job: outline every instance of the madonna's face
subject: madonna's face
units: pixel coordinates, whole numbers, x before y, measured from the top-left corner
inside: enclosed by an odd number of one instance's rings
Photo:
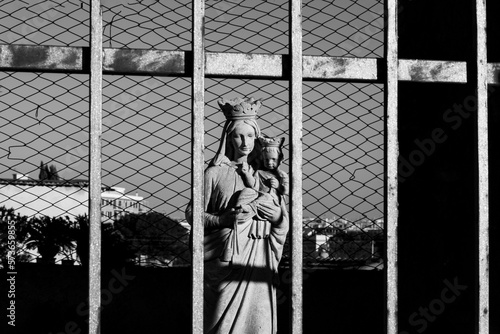
[[[252,151],[254,147],[256,134],[254,128],[250,125],[243,122],[239,122],[234,129],[230,135],[230,139],[235,153],[235,159],[244,156],[248,156]]]

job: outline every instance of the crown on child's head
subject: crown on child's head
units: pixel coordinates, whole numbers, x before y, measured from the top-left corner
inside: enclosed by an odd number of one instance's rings
[[[255,119],[258,111],[262,104],[260,99],[256,100],[252,97],[245,99],[240,98],[230,99],[232,100],[219,99],[218,103],[225,116],[227,120],[234,120]]]
[[[279,148],[283,145],[285,138],[283,137],[279,138],[259,137],[260,145],[261,143],[262,148],[269,147],[275,147]]]

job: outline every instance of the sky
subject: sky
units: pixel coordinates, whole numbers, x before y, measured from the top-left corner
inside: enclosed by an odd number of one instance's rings
[[[103,184],[124,187],[127,192],[144,196],[152,208],[174,217],[181,217],[190,195],[190,136],[191,82],[189,78],[103,75]],[[353,220],[363,216],[375,219],[383,216],[383,147],[384,143],[383,102],[383,86],[374,84],[303,82],[304,127],[303,168],[304,216],[345,217]],[[0,72],[0,178],[11,178],[13,172],[25,173],[37,178],[40,161],[56,165],[62,179],[88,178],[88,76],[81,75]],[[367,57],[381,57],[382,48],[383,22],[379,16],[384,5],[375,0],[364,1],[363,5],[371,9],[367,12],[354,1],[303,1],[304,55]],[[190,1],[108,0],[103,2],[104,47],[118,47],[190,51]],[[206,5],[206,50],[214,52],[288,53],[286,1],[207,1]],[[55,1],[19,1],[3,2],[0,6],[0,43],[88,46],[88,5],[86,1]],[[259,115],[259,123],[266,134],[273,136],[288,136],[288,82],[277,80],[206,79],[205,159],[209,160],[216,150],[224,119],[217,108],[217,99],[250,96],[263,99],[263,107]],[[282,168],[288,171],[286,159]]]

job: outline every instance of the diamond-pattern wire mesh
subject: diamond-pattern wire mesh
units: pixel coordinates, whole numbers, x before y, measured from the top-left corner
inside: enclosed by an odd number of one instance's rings
[[[189,80],[178,78],[166,80],[149,78],[130,79],[110,76],[104,79],[103,106],[103,190],[102,213],[104,222],[117,221],[124,216],[135,217],[140,213],[146,217],[133,222],[126,221],[115,228],[103,227],[103,261],[106,261],[106,247],[124,250],[125,255],[147,265],[183,265],[189,261],[186,227],[179,223],[189,196],[190,162],[190,85]],[[33,178],[38,178],[39,161],[32,161],[40,153],[48,168],[54,162],[59,170],[60,182],[69,177],[77,178],[82,188],[68,193],[59,183],[55,187],[59,200],[53,201],[53,190],[43,190],[47,184],[28,182],[28,190],[22,189],[22,198],[7,194],[16,208],[20,207],[30,215],[69,215],[74,226],[77,219],[80,228],[69,232],[83,244],[89,241],[84,235],[88,218],[81,220],[79,214],[88,210],[88,84],[76,85],[85,91],[60,96],[52,91],[60,84],[62,88],[74,86],[67,80],[47,77],[46,81],[28,79],[15,81],[2,78],[2,85],[20,90],[9,95],[15,100],[9,106],[8,97],[1,109],[11,116],[11,109],[33,112],[33,119],[50,112],[52,128],[44,133],[23,129],[24,121],[21,117],[5,123],[9,130],[4,131],[14,143],[5,150],[4,158],[16,161],[22,159],[30,165],[6,163],[4,177],[10,176],[8,171],[19,170]],[[157,1],[130,2],[103,2],[104,47],[186,49],[190,47],[191,1],[161,3]],[[7,1],[0,4],[0,29],[1,43],[64,46],[89,46],[89,2],[77,1],[44,1],[22,2]],[[73,97],[86,96],[83,110],[85,129],[75,132],[71,127],[78,123],[68,110],[63,113],[60,109],[72,109]],[[148,199],[126,193],[132,191],[144,196],[147,187]],[[169,80],[180,94],[167,90]],[[19,107],[16,98],[31,102],[35,107],[26,102]],[[141,129],[157,130],[157,136]],[[133,239],[129,234],[132,224],[135,229]],[[159,250],[170,246],[176,252]],[[116,129],[122,129],[128,136],[118,133]],[[172,113],[164,112],[163,108],[171,108]],[[121,186],[112,190],[106,185]],[[175,220],[170,219],[169,214],[177,215]],[[6,179],[6,184],[12,184],[14,180]],[[159,96],[154,90],[162,87]],[[59,147],[63,152],[52,152]],[[44,143],[38,152],[36,146]],[[153,209],[162,213],[155,215]],[[176,112],[183,113],[179,118]]]
[[[112,242],[132,249],[129,255],[142,265],[172,266],[190,263],[187,248],[188,228],[182,224],[183,211],[189,199],[190,184],[190,80],[179,78],[105,76],[103,96],[103,185],[121,188],[103,189],[102,218],[118,222],[121,238]],[[304,83],[304,219],[304,256],[311,265],[328,265],[342,261],[376,257],[380,230],[370,224],[381,224],[383,200],[382,192],[383,178],[383,142],[382,95],[380,86],[369,84]],[[58,116],[65,107],[71,110],[74,103],[83,103],[84,127],[68,130],[56,126],[48,132],[55,137],[45,141],[48,148],[32,149],[39,133],[35,131],[24,132],[25,125],[19,117],[16,128],[9,119],[10,140],[27,150],[21,164],[9,150],[1,160],[7,171],[17,169],[25,173],[37,173],[40,161],[26,160],[39,154],[49,163],[56,162],[61,179],[87,179],[88,149],[88,87],[83,82],[78,86],[86,92],[55,97],[61,106],[53,107],[49,103],[42,84],[27,84],[30,78],[6,86],[27,89],[31,105],[21,106],[16,102],[7,102],[1,110],[33,111],[36,104],[39,113],[50,108],[56,125],[62,120],[70,127],[81,120],[68,115]],[[303,54],[312,55],[380,57],[383,43],[383,3],[373,0],[361,3],[347,0],[333,1],[303,1]],[[191,1],[146,1],[103,1],[103,47],[181,50],[189,50],[191,43]],[[207,1],[206,34],[207,52],[288,53],[288,2],[283,0],[261,2],[239,1]],[[3,2],[0,8],[0,43],[77,46],[88,46],[88,1],[65,1]],[[210,159],[216,148],[223,120],[216,108],[217,97],[252,96],[264,99],[264,107],[259,119],[262,128],[267,135],[288,137],[288,88],[286,82],[261,80],[207,79],[206,160]],[[48,80],[47,86],[71,87],[58,77]],[[158,245],[172,245],[167,252]],[[10,78],[21,74],[1,73]],[[25,93],[8,93],[23,98]],[[287,160],[281,168],[288,170]],[[286,140],[285,157],[289,154]],[[65,153],[52,152],[56,148]],[[361,233],[350,233],[357,228]]]
[[[272,53],[288,53],[288,2],[281,0],[271,1],[229,0],[227,1],[207,1],[206,18],[207,16],[205,41],[207,51],[214,52]]]
[[[384,23],[383,18],[384,6],[383,1],[377,0],[358,1],[348,0],[335,1],[321,0],[303,0],[302,26],[303,30],[303,51],[305,55],[348,57],[381,57],[383,53],[383,33]],[[288,23],[288,13],[289,5],[287,0],[254,1],[248,0],[229,0],[225,1],[206,1],[206,33],[205,40],[207,52],[230,52],[280,54],[287,54],[289,46]]]
[[[305,82],[303,88],[303,125],[304,129],[303,150],[304,256],[308,265],[325,266],[360,267],[381,269],[383,254],[384,158],[384,127],[383,90],[381,85],[367,84]]]
[[[190,199],[191,169],[191,80],[183,78],[141,77],[123,76],[104,76],[103,107],[102,177],[103,183],[125,187],[127,194],[117,194],[117,202],[134,196],[141,201],[141,208],[134,214],[120,202],[102,207],[103,216],[113,218],[115,225],[131,245],[136,263],[153,266],[188,265],[190,257],[188,245],[189,227],[184,222],[184,211]]]
[[[19,227],[18,257],[24,261],[57,262],[72,261],[78,258],[76,254],[76,218],[88,212],[88,177],[87,173],[88,157],[88,76],[79,75],[1,72],[1,100],[0,104],[2,135],[1,161],[2,193],[0,201],[8,213],[13,213],[20,225],[27,225],[28,229]],[[0,5],[0,43],[6,44],[69,46],[88,46],[89,36],[89,7],[85,1],[2,1]],[[57,254],[52,254],[49,243],[60,248]],[[18,172],[25,175],[20,179],[14,180],[11,175]],[[41,162],[46,163],[42,169]]]
[[[19,224],[19,256],[23,261],[61,262],[65,260],[76,260],[75,238],[77,217],[88,213],[88,116],[89,92],[87,75],[9,72],[0,72],[0,80],[2,87],[0,93],[0,138],[2,145],[0,152],[1,180],[0,204],[3,213],[13,214]],[[48,248],[49,242],[60,248],[56,255],[49,252],[44,256],[43,248]]]
[[[191,50],[191,45],[192,5],[190,0],[184,0],[178,1],[174,0],[162,1],[151,0],[137,1],[111,1],[103,5],[103,46],[117,48],[159,49],[164,50]]]
[[[22,0],[7,0],[0,3],[0,43],[7,44],[40,45],[65,46],[89,46],[89,24],[90,12],[88,0],[67,0],[63,1],[59,0],[32,0],[28,1]]]
[[[335,1],[321,0],[304,0],[303,5],[303,54],[321,56],[354,57],[383,57],[384,32],[384,2],[380,0],[366,0],[362,1],[346,0]]]
[[[102,213],[120,231],[136,264],[162,267],[187,265],[191,262],[188,244],[190,226],[185,222],[184,211],[190,198],[191,158],[191,80],[184,78],[113,76],[104,76],[103,89],[103,119],[102,176],[103,182],[125,188],[128,193],[116,194],[118,202],[103,202]],[[103,6],[103,47],[122,48],[176,50],[191,50],[192,3],[188,0],[178,1],[134,1],[127,3],[122,1],[112,2]],[[130,214],[130,208],[123,206],[119,199],[134,198],[141,202],[134,214]]]

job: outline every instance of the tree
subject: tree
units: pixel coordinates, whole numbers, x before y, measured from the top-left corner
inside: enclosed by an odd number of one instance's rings
[[[190,262],[189,239],[189,231],[175,220],[172,219],[163,214],[152,211],[147,213],[125,215],[115,222],[115,226],[122,233],[125,238],[131,242],[133,248],[137,250],[137,254],[146,257],[150,263],[155,263],[160,266],[181,265],[188,265]]]
[[[39,180],[54,180],[56,181],[60,179],[56,166],[52,164],[50,166],[45,164],[44,164],[42,160],[40,164]]]
[[[49,170],[49,175],[48,179],[51,180],[58,180],[61,178],[59,178],[57,170],[55,165],[51,164]]]
[[[49,180],[50,180],[50,173],[49,166],[47,165],[44,166],[45,172],[46,177],[47,175],[46,179]]]
[[[55,263],[55,258],[58,253],[62,251],[71,251],[74,247],[73,241],[75,241],[73,225],[68,216],[64,218],[60,217],[53,217],[45,216],[43,217],[33,217],[28,222],[28,233],[27,244],[29,249],[33,249],[37,248],[39,253],[41,256],[41,262],[46,263]]]
[[[129,241],[111,224],[101,224],[101,250],[101,262],[103,267],[113,267],[122,266],[135,257],[135,252],[131,246]],[[78,215],[76,218],[76,251],[82,265],[87,267],[89,264],[89,255],[90,250],[89,245],[90,234],[89,225],[89,219],[87,215]]]
[[[39,176],[39,180],[44,180],[48,179],[48,175],[46,167],[43,162],[44,161],[41,161],[40,166]]]

